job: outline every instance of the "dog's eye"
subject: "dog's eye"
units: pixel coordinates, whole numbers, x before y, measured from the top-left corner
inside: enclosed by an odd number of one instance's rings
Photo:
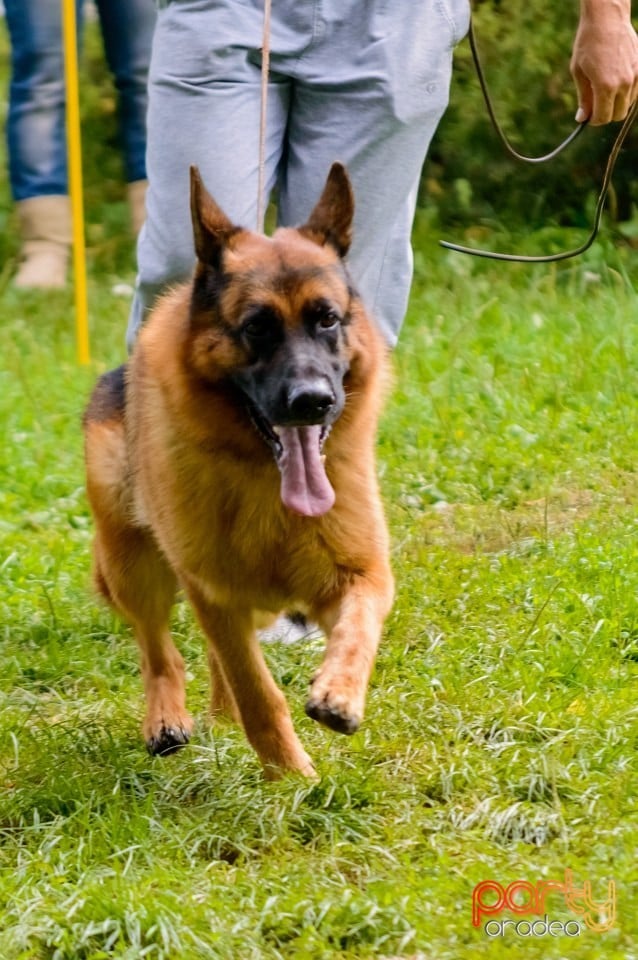
[[[266,337],[269,333],[269,328],[266,326],[256,321],[248,321],[243,327],[243,333],[252,339],[260,339]]]
[[[276,326],[275,317],[268,311],[264,311],[247,318],[241,328],[242,334],[250,340],[262,342],[271,338],[275,332]]]
[[[324,330],[329,330],[334,328],[340,323],[340,318],[336,311],[332,310],[327,310],[318,314],[317,319],[317,326]]]

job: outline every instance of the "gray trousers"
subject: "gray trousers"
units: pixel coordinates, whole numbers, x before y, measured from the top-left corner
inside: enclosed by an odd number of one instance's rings
[[[354,186],[356,207],[353,244],[348,260],[353,279],[390,345],[394,344],[404,317],[412,274],[411,229],[420,174],[430,141],[448,102],[453,47],[469,28],[469,0],[273,0],[266,148],[266,192],[277,188],[278,223],[290,226],[303,223],[317,200],[333,160],[346,164]],[[147,219],[138,241],[138,281],[126,338],[130,347],[149,307],[166,286],[190,276],[195,260],[189,209],[189,165],[198,164],[206,186],[230,218],[239,225],[256,228],[263,0],[164,0],[158,15],[150,69],[147,144]]]

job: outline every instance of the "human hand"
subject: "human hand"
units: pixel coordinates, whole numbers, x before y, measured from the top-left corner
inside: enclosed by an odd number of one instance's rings
[[[630,3],[623,0],[584,0],[581,5],[581,17],[575,39],[570,68],[578,93],[578,109],[575,120],[580,123],[587,120],[593,125],[623,120],[638,95],[638,38],[630,20]]]

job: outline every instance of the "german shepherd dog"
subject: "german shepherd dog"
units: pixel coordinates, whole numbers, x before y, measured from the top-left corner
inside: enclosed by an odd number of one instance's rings
[[[394,595],[386,527],[375,474],[375,432],[383,393],[386,348],[352,285],[344,262],[351,240],[354,200],[346,168],[334,163],[318,203],[303,227],[278,229],[271,238],[234,226],[208,193],[196,168],[191,168],[191,203],[197,261],[193,280],[170,291],[159,302],[142,331],[129,363],[99,379],[84,417],[88,496],[95,521],[94,576],[97,589],[132,624],[140,649],[147,708],[142,731],[152,754],[170,753],[188,741],[193,723],[186,710],[184,663],[169,634],[169,615],[178,586],[185,592],[208,639],[213,714],[240,721],[270,778],[291,770],[313,776],[313,767],[294,730],[287,705],[267,668],[255,632],[261,616],[292,608],[304,611],[326,632],[327,644],[322,665],[312,680],[306,713],[339,733],[353,733],[362,721],[366,691],[382,628]]]

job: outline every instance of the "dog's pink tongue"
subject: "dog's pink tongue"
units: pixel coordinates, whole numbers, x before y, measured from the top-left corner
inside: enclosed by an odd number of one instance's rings
[[[321,425],[314,425],[302,427],[278,427],[278,435],[284,451],[277,462],[281,473],[281,500],[288,509],[305,516],[320,516],[326,513],[335,503],[335,494],[326,474],[320,451]]]

